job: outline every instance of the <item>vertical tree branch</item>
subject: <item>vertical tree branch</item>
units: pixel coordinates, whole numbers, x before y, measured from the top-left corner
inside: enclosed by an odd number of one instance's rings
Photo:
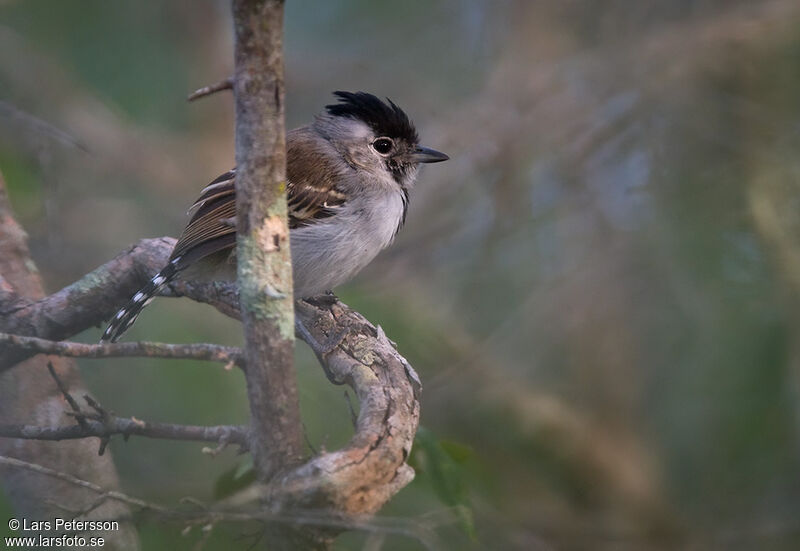
[[[302,449],[302,435],[296,384],[293,367],[294,323],[291,259],[290,255],[285,186],[285,131],[284,127],[282,41],[283,0],[233,0],[235,47],[236,176],[238,273],[240,299],[246,344],[246,361],[250,368],[246,375],[251,414],[251,446],[257,471],[264,480],[300,460]]]

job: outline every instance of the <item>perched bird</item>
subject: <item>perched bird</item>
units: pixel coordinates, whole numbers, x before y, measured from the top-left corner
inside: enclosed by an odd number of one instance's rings
[[[370,93],[334,92],[339,102],[328,106],[312,123],[287,133],[287,186],[291,252],[295,298],[308,298],[330,290],[350,279],[391,243],[405,221],[409,198],[420,163],[433,163],[448,160],[448,155],[419,145],[418,135],[408,116],[390,100],[386,103]],[[201,275],[235,254],[236,239],[235,168],[212,181],[203,191],[190,209],[191,219],[177,242],[167,265],[116,314],[103,334],[101,342],[115,342],[134,322],[142,310],[161,289],[187,269]]]

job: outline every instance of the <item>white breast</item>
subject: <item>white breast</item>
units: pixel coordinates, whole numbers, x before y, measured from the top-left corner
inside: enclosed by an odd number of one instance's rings
[[[334,288],[349,280],[374,259],[377,254],[391,243],[402,219],[404,209],[403,198],[399,190],[376,189],[371,196],[362,196],[350,201],[335,215],[311,225],[291,230],[290,235],[294,277],[295,296],[299,298],[313,296]]]

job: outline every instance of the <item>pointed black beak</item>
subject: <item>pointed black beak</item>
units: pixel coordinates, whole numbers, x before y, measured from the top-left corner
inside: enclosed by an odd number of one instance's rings
[[[433,163],[445,161],[449,159],[449,156],[443,153],[430,148],[418,146],[412,155],[412,161],[419,163]]]

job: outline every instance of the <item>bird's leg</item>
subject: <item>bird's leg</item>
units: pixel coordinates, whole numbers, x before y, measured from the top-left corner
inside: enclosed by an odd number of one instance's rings
[[[303,300],[309,303],[317,306],[329,308],[338,302],[338,298],[332,291],[328,290],[322,294],[304,299]]]

